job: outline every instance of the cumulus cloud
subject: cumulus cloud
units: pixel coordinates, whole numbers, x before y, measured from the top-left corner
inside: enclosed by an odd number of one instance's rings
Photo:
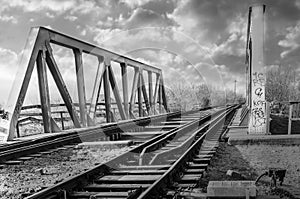
[[[246,56],[245,55],[246,37],[247,22],[247,18],[248,17],[239,15],[228,25],[227,30],[228,34],[228,38],[218,45],[216,43],[212,51],[212,56],[214,57],[220,55],[236,55],[242,57]]]
[[[283,58],[287,56],[290,53],[294,51],[299,48],[300,44],[300,21],[293,27],[288,27],[287,30],[288,33],[286,34],[284,39],[279,41],[278,44],[280,46],[287,49],[288,50],[284,50],[281,54],[282,59]]]
[[[144,5],[154,0],[122,0],[119,2],[125,3],[128,7],[133,8],[139,7]]]
[[[5,69],[8,70],[13,69],[17,62],[17,57],[18,57],[16,53],[13,51],[8,49],[2,48],[0,48],[0,65],[1,69]]]
[[[92,17],[99,17],[95,19],[99,20],[101,18],[112,12],[111,7],[110,1],[106,0],[102,1],[91,1],[79,0],[76,5],[76,6],[73,7],[70,12],[72,14],[76,14],[92,15]]]
[[[108,29],[100,28],[89,26],[87,29],[89,33],[93,36],[93,40],[101,46],[107,47],[118,52],[125,52],[132,51],[137,49],[151,47],[164,48],[167,42],[171,42],[170,37],[167,33],[169,32],[163,28],[140,28],[128,30],[116,29],[118,28],[112,29]]]
[[[154,11],[141,8],[136,8],[138,9],[135,9],[130,17],[126,22],[126,26],[129,28],[140,27],[146,26],[147,27],[153,26],[158,27],[165,27],[171,24],[171,21],[167,19],[164,15],[160,15],[160,14],[154,12]]]
[[[193,37],[201,41],[205,37],[206,41],[210,42],[211,41],[220,39],[221,34],[225,31],[227,27],[230,22],[235,16],[239,9],[245,5],[240,2],[236,0],[232,1],[226,0],[186,0],[184,1],[178,1],[177,7],[174,12],[168,15],[171,18],[178,24],[182,31],[185,31]]]
[[[23,9],[23,11],[28,12],[37,12],[41,11],[48,10],[55,12],[63,12],[70,9],[74,7],[76,2],[72,0],[61,0],[63,1],[57,0],[21,0],[23,1],[17,0],[11,0],[9,1],[5,1],[5,4],[8,4],[8,6],[13,7],[18,7]]]
[[[1,82],[0,87],[0,92],[2,95],[3,96],[7,97],[9,93],[8,87],[10,86],[8,85],[12,85],[17,69],[18,55],[14,51],[0,47],[0,78]],[[4,100],[3,97],[2,100]]]
[[[65,19],[70,21],[74,21],[78,19],[78,17],[70,15],[68,15],[64,17]]]
[[[10,22],[14,24],[17,24],[18,22],[18,20],[13,16],[3,15],[1,16],[0,14],[0,21],[6,22]]]
[[[98,17],[102,17],[107,15],[111,10],[111,5],[109,0],[101,1],[94,1],[88,0],[90,1],[80,0],[12,0],[8,1],[4,1],[1,6],[4,7],[0,11],[9,10],[12,8],[19,8],[23,10],[23,12],[28,13],[26,12],[45,14],[46,17],[53,18],[58,15],[69,12],[73,15],[75,14],[86,15],[92,15]],[[73,18],[68,18],[72,20]]]

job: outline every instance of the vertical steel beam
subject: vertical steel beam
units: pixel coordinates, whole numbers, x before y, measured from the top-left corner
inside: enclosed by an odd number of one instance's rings
[[[48,67],[53,77],[53,78],[64,101],[71,118],[76,128],[80,128],[81,127],[77,114],[76,115],[76,110],[72,102],[72,100],[66,86],[60,73],[57,65],[54,58],[52,53],[52,49],[49,43],[47,41],[46,46],[47,49],[46,54],[46,61],[48,65]]]
[[[64,112],[60,111],[60,116],[62,129],[63,131],[65,129],[64,124],[64,120],[63,113]]]
[[[135,104],[136,92],[138,84],[139,74],[139,73],[138,69],[135,69],[135,71],[133,81],[131,95],[129,109],[129,110],[132,114],[134,107],[135,109]]]
[[[161,79],[160,77],[162,92],[162,103],[166,112],[168,112],[167,100],[165,90],[163,78],[163,76],[161,73]]]
[[[125,120],[126,118],[122,103],[121,97],[119,93],[119,89],[118,88],[117,83],[112,70],[111,65],[109,65],[108,68],[110,84],[111,84],[112,90],[114,94],[116,102],[118,107],[119,113],[121,117],[122,120]]]
[[[103,75],[104,87],[105,104],[106,118],[106,120],[108,123],[112,121],[111,110],[111,99],[110,95],[109,80],[109,74],[108,67],[110,64],[110,59],[109,59],[105,57],[104,60],[104,64],[105,70]]]
[[[89,112],[89,116],[93,121],[95,117],[95,116],[98,99],[101,87],[101,83],[103,78],[103,75],[105,71],[105,67],[104,65],[103,58],[102,57],[98,57],[98,65],[97,69],[96,76],[93,89],[92,96],[90,104]]]
[[[143,109],[142,94],[142,84],[141,77],[140,73],[141,75],[141,70],[139,70],[138,81],[138,85],[137,89],[138,95],[138,105],[139,117],[142,117],[143,115]]]
[[[251,20],[251,14],[252,10],[250,6],[249,9],[248,15],[247,34],[246,51],[246,105],[250,110],[250,102],[251,102],[250,97],[251,95],[250,96],[251,78],[251,59],[252,55],[251,54],[252,48],[250,32]]]
[[[82,126],[86,127],[87,125],[87,119],[86,100],[85,88],[84,75],[83,66],[82,55],[82,51],[78,49],[73,49],[73,51],[75,58],[76,72],[77,82],[78,96],[79,102],[80,118]]]
[[[148,116],[150,111],[150,107],[149,103],[146,89],[145,84],[145,82],[143,76],[143,72],[141,72],[140,75],[141,85],[143,96],[147,111],[148,114]]]
[[[45,52],[42,50],[40,50],[36,61],[37,65],[37,71],[39,87],[40,97],[41,106],[43,122],[44,132],[46,133],[50,133],[52,132],[51,125],[51,111],[50,100],[48,83],[47,76],[47,70],[45,60]]]
[[[289,113],[288,128],[288,135],[291,135],[292,124],[293,116],[293,107],[294,103],[289,102]]]
[[[162,87],[159,81],[158,92],[158,101],[159,109],[159,113],[162,113]]]
[[[149,88],[148,94],[149,92],[149,100],[150,110],[149,115],[151,115],[153,111],[152,108],[153,110],[153,94],[152,79],[152,72],[150,71],[148,71],[148,88],[149,86],[148,90]]]
[[[156,75],[156,80],[154,93],[153,97],[154,107],[154,113],[156,110],[156,106],[158,102],[157,95],[158,95],[159,85],[160,79],[160,75],[158,72]]]
[[[128,99],[129,101],[128,96],[128,82],[127,69],[127,65],[128,64],[124,63],[119,64],[121,65],[122,80],[123,96],[124,109],[126,117],[126,119],[129,119],[129,104]]]

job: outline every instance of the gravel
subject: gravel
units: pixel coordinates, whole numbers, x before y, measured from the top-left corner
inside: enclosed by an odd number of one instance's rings
[[[257,177],[266,171],[270,168],[279,168],[288,169],[283,184],[285,185],[277,189],[271,189],[269,185],[270,179],[269,177],[264,177],[259,181],[258,192],[263,198],[267,196],[272,197],[280,197],[285,199],[290,198],[295,198],[290,194],[294,194],[289,190],[299,190],[300,182],[299,170],[300,168],[300,147],[298,146],[262,145],[264,144],[256,145],[245,145],[231,146],[225,143],[220,143],[220,146],[217,151],[217,154],[213,157],[206,174],[201,182],[200,186],[205,193],[209,181],[236,180],[251,180],[255,181]],[[229,170],[233,170],[241,174],[240,176],[229,176],[225,174]]]
[[[18,199],[60,182],[69,177],[73,176],[91,168],[100,163],[103,163],[129,150],[131,147],[108,146],[90,147],[85,146],[83,147],[78,147],[62,150],[46,155],[42,155],[41,157],[26,161],[19,165],[5,165],[0,171],[0,198],[7,199],[7,198]]]
[[[249,161],[250,166],[255,169],[256,173],[260,175],[266,171],[270,168],[275,168],[286,169],[286,175],[284,179],[284,183],[283,184],[289,187],[293,187],[299,190],[300,188],[300,146],[291,146],[271,145],[267,145],[259,144],[257,145],[240,145],[236,146],[241,153],[244,158]]]

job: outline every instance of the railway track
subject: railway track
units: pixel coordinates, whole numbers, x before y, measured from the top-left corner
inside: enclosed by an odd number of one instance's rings
[[[206,108],[196,111],[196,110],[183,113],[179,112],[171,113],[148,117],[141,118],[133,120],[107,124],[96,127],[67,131],[64,133],[39,139],[27,141],[18,142],[11,144],[6,144],[0,145],[0,164],[17,164],[21,161],[28,160],[32,158],[37,157],[45,153],[45,154],[62,149],[62,150],[67,146],[75,145],[83,141],[94,140],[92,141],[103,139],[115,140],[124,139],[135,139],[134,142],[143,142],[151,137],[151,136],[174,131],[189,120],[181,121],[175,121],[182,116],[192,114],[201,111],[206,111],[212,108]],[[157,133],[153,133],[154,130]],[[174,120],[172,121],[167,121],[168,120]]]
[[[26,198],[28,199],[59,198],[69,199],[70,198],[86,198],[90,199],[99,198],[162,198],[168,194],[168,187],[183,188],[197,186],[202,174],[208,165],[210,159],[215,152],[218,142],[226,117],[235,110],[236,106],[233,106],[226,109],[218,110],[210,115],[197,112],[187,114],[180,118],[170,117],[166,120],[166,124],[171,124],[171,122],[187,121],[179,127],[155,137],[149,141],[145,142],[131,150],[103,164],[97,166],[85,172],[53,186],[45,189]]]

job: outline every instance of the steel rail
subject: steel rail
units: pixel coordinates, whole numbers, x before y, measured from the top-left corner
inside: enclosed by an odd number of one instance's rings
[[[153,163],[157,163],[161,160],[164,159],[170,155],[171,154],[173,154],[179,151],[183,151],[187,150],[190,145],[195,141],[197,136],[201,133],[203,132],[211,126],[212,126],[218,122],[220,118],[222,118],[226,112],[219,112],[218,111],[219,115],[215,115],[215,118],[211,117],[214,118],[208,122],[195,131],[189,138],[179,145],[167,151],[165,151],[155,154],[155,155],[149,163],[151,165],[155,164]],[[224,111],[223,109],[222,111]],[[178,156],[178,153],[177,154]]]
[[[140,153],[143,149],[144,148],[152,144],[165,137],[165,134],[162,134],[158,136],[146,142],[145,142],[129,151],[122,154],[121,155],[110,160],[93,168],[78,175],[70,178],[65,181],[64,181],[53,186],[45,189],[32,195],[27,197],[26,199],[40,199],[56,197],[60,194],[65,194],[73,189],[77,187],[81,187],[88,184],[92,178],[93,179],[110,172],[109,171],[113,168],[115,168],[120,164],[124,162],[129,158],[130,158],[132,154]],[[205,109],[195,110],[184,113],[184,115],[198,112],[203,110],[207,110],[207,108]],[[169,133],[171,133],[177,130],[177,129],[174,130]]]
[[[161,139],[154,143],[144,148],[140,155],[139,160],[139,165],[143,165],[143,159],[146,153],[150,152],[151,150],[155,150],[160,147],[161,147],[163,143],[164,143],[173,136],[183,133],[186,131],[192,131],[200,126],[200,122],[202,123],[219,114],[223,112],[226,108],[224,109],[222,109],[216,112],[211,115],[209,115],[202,117],[197,120],[192,122],[193,123],[189,124],[184,125],[188,128],[182,128],[177,130],[172,133],[168,134],[162,139]]]
[[[151,116],[141,117],[136,119],[119,121],[120,122],[115,122],[103,124],[101,124],[97,126],[85,128],[81,128],[69,130],[62,131],[62,133],[60,134],[54,135],[50,135],[45,137],[32,140],[29,140],[12,143],[8,144],[4,144],[0,145],[0,152],[18,148],[25,146],[32,145],[52,139],[53,139],[74,135],[82,136],[85,132],[90,131],[105,130],[106,132],[110,130],[114,130],[118,127],[122,129],[130,129],[133,125],[140,126],[144,126],[150,123],[154,123],[164,119],[166,119],[174,117],[178,117],[181,115],[191,114],[196,112],[213,108],[215,107],[205,107],[207,108],[202,108],[200,109],[183,112],[178,111],[176,112],[161,114]]]
[[[164,190],[163,189],[172,184],[176,179],[177,178],[179,178],[179,175],[183,170],[186,164],[192,157],[200,148],[202,143],[205,139],[206,135],[220,128],[220,124],[222,124],[222,122],[226,117],[228,113],[235,110],[237,106],[234,106],[227,111],[227,114],[224,115],[212,126],[199,138],[192,144],[181,157],[179,157],[175,163],[157,180],[137,198],[140,199],[155,199],[160,197],[164,194]]]
[[[4,162],[4,161],[40,151],[43,150],[59,146],[73,142],[80,142],[80,139],[86,137],[90,136],[94,134],[99,134],[99,131],[104,133],[104,135],[118,130],[122,130],[131,129],[137,126],[143,127],[152,122],[155,122],[169,118],[175,117],[180,115],[180,112],[176,112],[174,113],[170,113],[152,116],[145,117],[137,119],[118,122],[102,125],[96,127],[92,127],[76,129],[71,130],[71,132],[65,132],[59,136],[49,137],[41,139],[40,142],[37,140],[29,141],[22,143],[11,144],[0,147],[0,162]]]

